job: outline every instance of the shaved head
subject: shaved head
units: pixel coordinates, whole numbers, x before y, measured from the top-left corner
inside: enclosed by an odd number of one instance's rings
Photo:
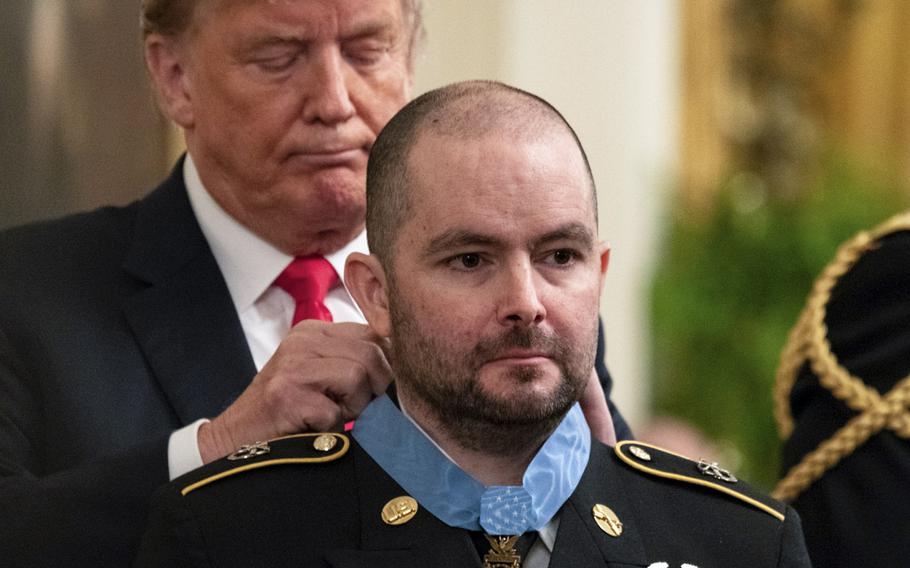
[[[596,192],[589,162],[576,134],[562,115],[550,103],[535,95],[499,82],[471,81],[453,84],[427,92],[409,103],[386,125],[371,150],[367,175],[367,230],[370,251],[379,258],[388,271],[392,270],[392,253],[398,230],[408,218],[413,205],[411,156],[412,150],[425,135],[451,138],[453,144],[495,135],[507,140],[535,140],[558,134],[568,133],[574,141],[582,158],[591,191],[591,204],[596,220]]]

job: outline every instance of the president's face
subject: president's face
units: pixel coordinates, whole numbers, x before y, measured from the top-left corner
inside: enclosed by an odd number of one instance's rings
[[[400,0],[204,0],[197,9],[193,25],[183,38],[180,53],[190,111],[182,120],[189,149],[198,166],[204,185],[225,210],[249,228],[289,253],[304,254],[334,250],[348,242],[362,229],[365,209],[365,170],[368,152],[379,130],[408,100],[411,81],[409,65],[410,30],[406,27]]]
[[[521,140],[492,135],[474,141],[422,135],[410,156],[413,217],[401,228],[395,243],[389,292],[394,358],[402,400],[424,404],[451,427],[473,421],[504,425],[548,421],[554,425],[580,396],[592,369],[596,345],[599,296],[607,259],[607,247],[598,240],[590,186],[582,159],[570,135],[560,130],[541,139]]]

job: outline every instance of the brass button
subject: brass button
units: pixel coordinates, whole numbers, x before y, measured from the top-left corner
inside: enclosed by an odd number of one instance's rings
[[[337,443],[337,439],[334,435],[330,434],[322,434],[315,439],[313,445],[315,449],[322,452],[326,452],[331,451],[335,447]]]
[[[593,508],[593,516],[596,522],[603,532],[613,537],[617,537],[621,535],[623,530],[623,525],[616,514],[607,506],[600,504],[596,504]]]
[[[382,509],[382,519],[386,524],[395,526],[404,524],[410,521],[416,514],[419,508],[416,500],[408,496],[400,496],[389,501]]]

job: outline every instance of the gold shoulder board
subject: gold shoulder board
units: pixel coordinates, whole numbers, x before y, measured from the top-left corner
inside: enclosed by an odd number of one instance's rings
[[[229,456],[212,464],[217,469],[221,469],[217,473],[205,472],[207,475],[201,479],[190,482],[180,490],[184,497],[195,490],[222,479],[245,472],[270,466],[292,464],[312,464],[325,463],[337,460],[346,454],[350,446],[350,440],[346,435],[338,433],[306,433],[286,436],[263,442],[257,442],[242,447]]]
[[[786,506],[753,490],[717,464],[702,460],[697,462],[668,450],[646,443],[630,440],[620,441],[613,450],[622,462],[639,471],[659,477],[697,485],[721,492],[762,511],[781,521],[785,518],[783,512]]]

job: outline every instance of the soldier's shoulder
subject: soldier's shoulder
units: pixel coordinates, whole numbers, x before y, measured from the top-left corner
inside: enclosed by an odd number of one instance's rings
[[[280,468],[315,468],[341,460],[347,455],[351,445],[350,437],[340,433],[304,433],[286,436],[266,441],[244,445],[228,456],[177,478],[169,486],[182,496],[201,494],[229,480],[235,483],[254,476],[255,472],[262,472]]]
[[[615,455],[626,467],[642,477],[654,479],[665,480],[669,489],[673,491],[691,491],[698,495],[703,495],[705,491],[721,497],[725,501],[739,506],[744,509],[763,514],[783,522],[787,513],[787,506],[757,490],[717,463],[705,460],[694,460],[654,445],[636,441],[621,441],[614,448]]]

